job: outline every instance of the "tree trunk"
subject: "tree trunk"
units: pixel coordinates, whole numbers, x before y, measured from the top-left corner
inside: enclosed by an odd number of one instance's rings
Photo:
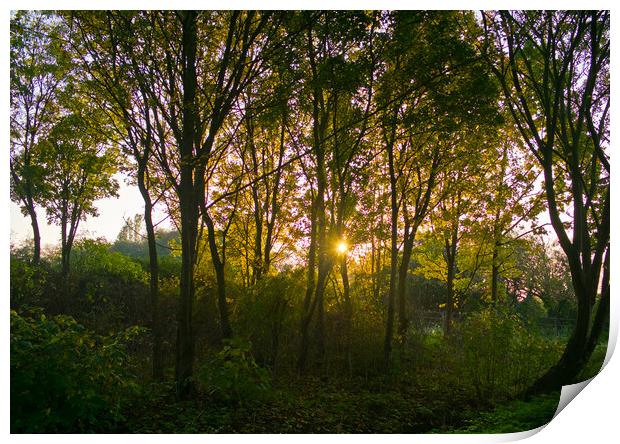
[[[325,359],[325,322],[324,295],[329,269],[328,259],[323,254],[323,261],[321,258],[321,248],[319,242],[318,267],[318,273],[315,298],[316,303],[317,317],[315,328],[315,335],[317,343],[317,362],[320,368],[323,364]]]
[[[343,284],[344,312],[344,324],[343,333],[345,337],[345,353],[350,374],[353,369],[351,351],[352,327],[353,308],[350,293],[350,285],[349,281],[346,255],[343,255],[340,265],[340,272]]]
[[[263,270],[263,274],[268,274],[269,272],[271,260],[271,252],[273,241],[273,233],[277,216],[279,211],[278,198],[280,187],[280,183],[282,175],[282,167],[285,151],[285,139],[286,115],[283,111],[280,135],[280,145],[278,161],[278,168],[275,176],[270,205],[270,212],[266,222],[266,235],[264,247]]]
[[[329,253],[328,249],[326,231],[326,222],[325,199],[324,195],[327,183],[326,176],[324,150],[320,143],[315,146],[317,162],[317,248],[317,259],[318,273],[315,294],[317,317],[316,328],[315,328],[318,352],[318,361],[321,365],[324,359],[325,349],[324,322],[324,293],[328,274],[330,267]]]
[[[572,384],[587,362],[588,353],[594,346],[590,330],[590,325],[592,313],[592,304],[595,299],[598,286],[598,278],[594,286],[588,284],[587,279],[592,279],[592,276],[598,277],[600,270],[592,270],[586,275],[584,268],[592,266],[591,257],[585,256],[583,264],[580,255],[583,249],[583,244],[577,240],[583,238],[587,230],[587,225],[584,221],[576,222],[574,230],[574,242],[570,242],[560,219],[555,197],[554,183],[552,169],[552,157],[551,150],[546,150],[544,159],[545,189],[549,206],[549,213],[552,224],[568,260],[572,283],[578,303],[576,326],[558,363],[533,384],[527,393],[531,394],[560,389],[563,385]],[[598,240],[603,245],[608,244],[609,234],[609,194],[606,194],[604,213]],[[609,245],[606,249],[605,263],[608,261]],[[597,328],[592,330],[596,337],[601,331]],[[577,228],[581,230],[581,234],[576,233]]]
[[[391,252],[390,275],[385,338],[384,341],[384,365],[387,370],[390,366],[392,347],[395,304],[398,259],[398,246],[397,241],[398,229],[397,225],[398,217],[397,182],[394,165],[394,144],[395,124],[392,129],[392,134],[387,148],[388,156],[390,179],[391,213]]]
[[[313,209],[314,213],[313,226],[316,222],[316,243],[318,274],[316,284],[314,288],[315,295],[302,329],[302,350],[300,356],[300,370],[304,369],[308,351],[308,334],[307,329],[311,320],[313,311],[317,310],[317,321],[315,327],[315,335],[317,343],[319,365],[324,359],[324,305],[323,298],[327,275],[329,270],[328,261],[328,248],[326,242],[326,226],[325,193],[327,184],[325,158],[325,149],[323,145],[323,138],[326,120],[322,91],[317,80],[317,68],[312,29],[309,25],[307,40],[308,58],[311,70],[314,87],[312,93],[312,121],[313,139],[312,150],[316,160],[316,173],[317,189]],[[312,283],[314,283],[314,275],[312,275]],[[308,272],[314,273],[313,269]]]
[[[376,278],[375,276],[376,284],[374,290],[373,296],[375,301],[379,301],[380,295],[380,290],[382,286],[383,281],[382,276],[382,262],[381,260],[383,252],[381,246],[381,242],[378,238],[377,242],[376,253],[376,263],[375,268]]]
[[[183,186],[184,181],[182,176],[180,190],[186,194],[186,198],[181,198],[181,228],[182,254],[179,309],[178,319],[177,336],[176,366],[175,375],[177,386],[177,394],[180,399],[188,398],[192,390],[191,378],[193,374],[194,346],[192,323],[192,316],[194,293],[193,272],[194,268],[193,251],[195,247],[195,226],[192,213],[191,203],[193,192],[192,187]]]
[[[606,252],[604,265],[602,285],[602,293],[598,308],[592,326],[589,340],[585,350],[586,360],[589,359],[599,339],[605,323],[609,323],[610,285],[610,281],[609,258],[610,252],[608,248]]]
[[[376,264],[375,258],[376,253],[375,240],[374,233],[371,232],[371,244],[370,267],[371,289],[371,293],[376,301],[377,289],[377,271],[375,267],[375,262]]]
[[[447,269],[447,289],[446,312],[444,328],[444,336],[449,336],[451,333],[452,321],[454,305],[454,297],[455,293],[454,288],[454,280],[456,272],[456,260],[458,236],[458,215],[452,226],[450,238],[445,238],[445,254]]]
[[[274,224],[268,223],[266,227],[266,238],[265,242],[264,249],[262,264],[263,266],[262,275],[265,275],[269,273],[271,262],[271,254],[272,244],[271,246],[272,240],[273,230]]]
[[[407,234],[407,227],[405,233],[405,238],[403,244],[403,252],[398,274],[398,286],[397,290],[399,309],[398,313],[399,317],[399,324],[398,333],[400,341],[404,342],[407,329],[409,324],[406,312],[406,283],[415,237],[415,227],[413,227],[411,231]]]
[[[454,298],[454,267],[452,263],[448,263],[447,289],[446,310],[446,314],[444,322],[444,336],[449,336],[451,332]]]
[[[67,224],[66,217],[61,218],[61,270],[63,281],[67,276],[69,272],[69,260],[67,234]]]
[[[152,322],[152,337],[153,341],[152,362],[152,372],[154,380],[158,381],[162,381],[164,377],[163,372],[162,330],[162,323],[159,305],[159,277],[158,256],[156,246],[156,239],[152,216],[152,211],[153,205],[148,191],[146,187],[145,170],[146,165],[138,170],[138,187],[145,204],[144,215],[144,219],[147,235],[147,241],[149,256],[150,291]]]
[[[194,144],[196,124],[195,103],[196,81],[196,11],[187,11],[182,16],[183,34],[182,41],[183,73],[183,129],[181,150],[180,183],[178,189],[181,225],[182,255],[178,320],[175,376],[177,388],[177,398],[185,399],[191,396],[194,355],[194,342],[192,324],[192,315],[194,295],[194,283],[193,279],[197,230],[198,211],[197,200],[193,184],[193,176]]]
[[[37,266],[40,262],[41,248],[41,240],[39,227],[36,212],[33,203],[29,203],[26,207],[31,220],[31,224],[33,231],[33,251],[32,264]]]
[[[262,221],[262,217],[258,213],[259,209],[257,203],[257,207],[255,209],[255,222],[256,226],[255,239],[255,244],[253,265],[252,278],[252,284],[256,283],[261,278],[263,270],[262,257],[263,251],[262,242],[263,230]]]
[[[497,305],[498,295],[498,286],[499,270],[499,266],[497,262],[498,258],[498,244],[499,243],[495,242],[493,248],[492,260],[491,281],[491,298],[493,305]]]
[[[346,255],[343,255],[342,259],[341,257],[340,270],[341,277],[343,284],[343,295],[345,306],[345,320],[347,325],[351,325],[350,324],[352,317],[352,303],[350,295],[350,286],[348,274],[347,259]]]
[[[306,369],[307,357],[309,349],[309,328],[313,315],[315,305],[312,296],[314,294],[315,284],[316,243],[316,235],[317,231],[316,222],[316,206],[313,198],[311,207],[310,224],[311,222],[310,233],[310,243],[308,255],[307,283],[302,315],[301,328],[300,352],[297,365],[299,373],[303,373]]]
[[[217,292],[218,298],[218,306],[220,314],[220,321],[223,340],[231,338],[233,334],[229,319],[228,308],[226,298],[226,288],[224,267],[225,265],[218,252],[216,239],[216,235],[213,221],[207,212],[206,208],[203,207],[203,217],[207,225],[208,233],[208,241],[216,277]]]
[[[251,192],[254,208],[253,214],[255,225],[254,247],[252,263],[252,267],[251,284],[255,284],[260,279],[263,270],[262,259],[263,249],[262,245],[263,233],[263,213],[259,196],[259,180],[251,185]],[[254,130],[251,112],[248,110],[246,118],[248,137],[248,148],[250,152],[252,164],[252,176],[254,180],[258,180],[259,173],[258,170],[258,163],[256,149],[254,142]]]

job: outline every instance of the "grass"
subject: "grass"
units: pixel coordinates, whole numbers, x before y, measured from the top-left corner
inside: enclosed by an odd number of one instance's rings
[[[558,405],[560,393],[557,392],[552,394],[537,396],[527,401],[519,400],[515,400],[487,412],[478,412],[473,418],[466,420],[466,425],[449,430],[450,433],[512,433],[525,431],[537,428],[548,423],[553,417]],[[440,430],[436,430],[436,432],[447,432]]]

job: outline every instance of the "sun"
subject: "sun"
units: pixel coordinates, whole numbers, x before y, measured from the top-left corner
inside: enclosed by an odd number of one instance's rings
[[[339,241],[336,248],[338,253],[341,254],[343,254],[347,252],[348,250],[348,245],[345,240],[340,240],[342,241]]]

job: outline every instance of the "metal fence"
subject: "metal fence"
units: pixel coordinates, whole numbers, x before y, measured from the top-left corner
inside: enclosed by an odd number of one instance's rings
[[[537,319],[524,319],[524,323],[527,328],[541,333],[548,336],[561,337],[570,335],[575,325],[575,319],[554,317],[546,317]],[[413,315],[412,320],[413,324],[420,330],[427,332],[443,328],[445,320],[445,311],[424,311]],[[469,313],[458,312],[454,312],[452,316],[454,322],[457,323],[466,319]]]

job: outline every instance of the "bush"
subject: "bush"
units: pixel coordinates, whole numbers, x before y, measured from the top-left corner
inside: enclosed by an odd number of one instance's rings
[[[111,252],[108,244],[98,240],[82,240],[73,250],[71,262],[70,286],[66,287],[67,308],[66,312],[75,316],[87,325],[100,332],[116,331],[129,325],[142,324],[147,323],[150,316],[148,294],[148,273],[144,271],[141,265],[120,253]]]
[[[137,391],[137,384],[129,371],[130,367],[123,345],[141,332],[139,328],[131,328],[115,336],[103,337],[93,334],[67,315],[48,318],[39,310],[26,317],[11,310],[11,333],[10,337],[11,363],[11,432],[65,432],[108,431],[124,418],[121,413],[124,403]]]
[[[290,363],[284,360],[293,353],[293,344],[297,339],[297,330],[298,326],[295,310],[303,290],[299,283],[304,281],[297,275],[293,273],[282,273],[276,276],[265,276],[252,287],[239,292],[235,300],[235,308],[233,315],[234,327],[239,336],[244,337],[251,341],[253,354],[259,363],[264,366],[268,366],[275,372]]]
[[[270,391],[271,387],[268,372],[257,364],[251,354],[251,344],[238,338],[225,340],[223,349],[219,352],[202,367],[198,375],[199,381],[204,391],[209,395],[221,401],[238,403],[240,404],[263,399]]]
[[[10,304],[13,309],[26,305],[31,306],[37,306],[42,305],[45,297],[45,290],[47,283],[48,271],[42,266],[36,266],[21,258],[11,255],[10,262]]]
[[[472,314],[456,329],[453,343],[461,352],[462,371],[466,381],[473,386],[480,400],[492,401],[496,398],[503,398],[517,395],[525,390],[550,367],[558,361],[562,351],[562,344],[558,341],[550,340],[528,330],[518,316],[494,309],[488,309],[481,312]]]

